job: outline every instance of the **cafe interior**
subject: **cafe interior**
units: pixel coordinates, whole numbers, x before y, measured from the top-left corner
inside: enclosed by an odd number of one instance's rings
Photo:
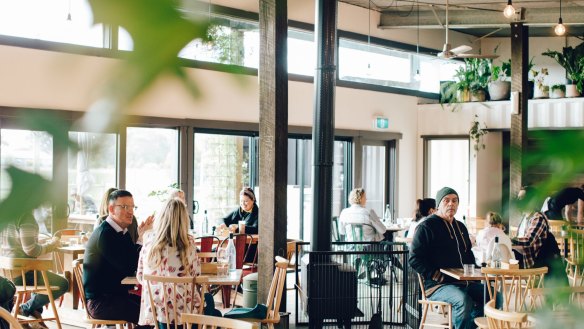
[[[49,307],[49,328],[113,324],[82,322],[84,297],[75,260],[83,255],[84,243],[93,231],[103,193],[113,186],[133,193],[138,223],[153,215],[174,190],[182,189],[199,250],[210,254],[221,248],[229,233],[219,229],[223,217],[238,207],[241,188],[253,188],[259,210],[259,234],[238,234],[238,276],[234,282],[212,278],[197,285],[214,293],[216,306],[224,311],[265,301],[275,311],[260,321],[269,327],[368,327],[378,313],[383,327],[453,327],[448,305],[429,304],[414,270],[407,265],[409,228],[418,198],[433,198],[444,185],[457,190],[460,202],[456,216],[473,236],[486,226],[485,216],[490,210],[501,214],[509,236],[514,237],[523,216],[515,197],[523,186],[539,186],[541,201],[559,189],[584,185],[584,93],[584,1],[424,0],[184,0],[162,5],[71,0],[0,0],[0,210],[0,228],[4,228],[23,207],[34,212],[41,238],[62,235],[63,247],[38,265],[38,271],[58,272],[68,277],[72,290]],[[493,311],[517,316],[514,321],[544,329],[560,322],[567,328],[577,328],[584,290],[584,227],[559,218],[549,224],[557,240],[570,282],[568,305],[551,305],[539,271],[510,288],[522,305]],[[380,248],[378,243],[362,243],[363,231],[341,234],[339,215],[348,205],[349,192],[361,186],[367,192],[367,206],[383,220],[393,245]],[[477,267],[479,281],[502,274],[486,274]],[[370,262],[363,278],[357,263]],[[499,328],[485,319],[480,328]],[[255,272],[253,290],[246,274]],[[1,268],[19,265],[1,260]],[[248,265],[248,249],[256,253]],[[202,236],[216,236],[208,244]],[[250,302],[250,288],[257,297]]]

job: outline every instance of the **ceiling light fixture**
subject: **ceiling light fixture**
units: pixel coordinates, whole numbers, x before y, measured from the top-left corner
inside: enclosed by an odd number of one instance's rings
[[[66,20],[70,22],[71,20],[72,22],[71,9],[71,0],[69,0],[68,3],[68,12]]]
[[[371,47],[370,43],[371,33],[371,0],[369,0],[368,3],[368,26],[367,47],[367,56],[368,62],[367,64],[366,75],[369,76],[372,74],[371,69]]]
[[[563,36],[566,32],[566,28],[563,23],[562,18],[562,1],[560,0],[560,14],[558,23],[555,27],[554,30],[555,34],[559,36]]]
[[[506,18],[513,18],[515,15],[515,9],[512,4],[512,0],[508,0],[508,3],[506,7],[504,8],[503,13]]]

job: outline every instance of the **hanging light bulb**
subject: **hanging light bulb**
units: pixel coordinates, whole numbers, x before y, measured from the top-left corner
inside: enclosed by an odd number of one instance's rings
[[[565,34],[566,32],[566,28],[563,23],[562,16],[562,1],[560,0],[560,15],[559,20],[557,25],[555,26],[554,31],[556,35],[561,36]]]
[[[508,0],[508,3],[506,7],[504,8],[503,13],[506,18],[513,18],[515,14],[515,9],[512,4],[512,0]]]
[[[417,68],[416,73],[414,76],[414,80],[418,82],[421,81],[421,76],[419,68],[418,70]]]
[[[416,73],[413,78],[417,82],[421,81],[421,76],[419,66],[419,42],[420,44],[419,38],[420,20],[419,3],[420,2],[416,1],[417,7],[417,38],[416,51],[418,70],[417,68]]]

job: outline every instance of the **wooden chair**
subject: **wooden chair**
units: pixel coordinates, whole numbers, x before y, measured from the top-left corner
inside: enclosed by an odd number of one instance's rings
[[[171,328],[171,324],[174,323],[174,329],[178,329],[179,321],[178,321],[180,313],[193,313],[195,310],[194,298],[197,287],[195,283],[195,277],[173,277],[149,275],[144,275],[144,279],[148,294],[154,321],[158,321],[158,316],[159,312],[164,314],[165,321],[167,328]],[[163,285],[159,291],[160,295],[153,292],[153,286],[158,284]],[[204,302],[202,301],[196,313],[202,314]],[[164,310],[159,309],[159,305],[166,306]],[[172,313],[174,321],[170,319],[170,310]],[[168,306],[170,302],[173,307],[169,310]],[[185,294],[190,291],[190,298]],[[182,306],[182,310],[178,309]]]
[[[251,329],[254,327],[252,323],[250,323],[238,320],[197,314],[193,314],[181,313],[180,318],[186,329],[191,329],[193,324],[197,324],[199,329],[215,329],[219,328],[230,329]]]
[[[531,294],[532,289],[539,289],[543,288],[544,276],[548,271],[547,267],[524,269],[505,269],[484,267],[480,270],[490,282],[488,286],[489,299],[494,299],[495,293],[499,293],[503,299],[502,309],[505,311],[514,311],[518,312],[527,311],[531,311],[535,308],[536,302],[535,298]]]
[[[123,329],[124,324],[127,324],[129,329],[132,329],[132,324],[124,320],[107,320],[97,319],[92,317],[87,310],[87,303],[83,283],[83,259],[78,259],[73,262],[73,269],[79,291],[79,295],[81,299],[83,307],[85,310],[85,315],[84,322],[91,325],[91,328],[95,328],[100,326],[115,325],[119,329]]]
[[[5,320],[9,324],[11,329],[23,329],[22,327],[16,318],[11,315],[9,311],[5,310],[5,309],[0,307],[0,318]]]
[[[23,286],[16,286],[16,295],[17,297],[14,308],[14,317],[21,323],[29,323],[40,322],[46,320],[55,320],[58,329],[62,328],[58,313],[53,296],[52,291],[59,288],[55,286],[50,286],[47,274],[53,267],[54,262],[52,258],[22,258],[0,257],[0,269],[4,270],[4,275],[14,282],[14,277],[22,276]],[[47,295],[49,299],[49,304],[53,312],[53,317],[37,319],[32,318],[19,318],[18,313],[21,305],[24,301],[26,295],[33,293],[38,293]],[[28,271],[33,271],[34,281],[32,285],[26,284],[25,275]],[[43,284],[38,283],[38,279],[39,273],[42,278]]]
[[[568,236],[568,248],[569,252],[566,258],[566,270],[569,280],[571,286],[584,286],[584,230],[580,229],[570,229]]]
[[[287,273],[290,272],[295,273],[297,268],[296,259],[296,253],[297,243],[302,241],[299,240],[289,239],[287,243],[287,259],[289,263]],[[293,286],[291,287],[287,287],[287,290],[293,290],[296,288]],[[296,282],[296,285],[299,285],[299,282]]]
[[[528,321],[528,317],[527,313],[521,313],[499,310],[495,308],[495,300],[491,300],[485,305],[484,310],[485,315],[487,319],[489,329],[508,329],[527,328],[532,327]]]
[[[274,329],[274,324],[280,323],[280,315],[279,310],[285,283],[286,273],[289,264],[287,260],[279,256],[275,256],[276,263],[276,267],[270,287],[268,294],[266,305],[267,307],[267,315],[265,319],[240,319],[249,322],[259,323],[267,325],[268,329]]]
[[[450,303],[439,301],[433,301],[427,299],[424,287],[424,283],[422,278],[420,274],[417,274],[421,292],[421,298],[418,302],[422,305],[422,316],[420,322],[420,329],[422,329],[426,326],[431,327],[443,328],[452,329],[453,325],[452,322],[452,307]],[[433,310],[436,305],[440,309],[443,316],[447,318],[448,322],[444,324],[426,323],[427,316],[429,310]]]
[[[215,236],[201,236],[203,237],[198,237],[194,240],[199,246],[199,251],[204,252],[209,252],[213,251],[214,247],[217,248],[217,247],[221,242],[219,238]]]
[[[242,279],[240,282],[240,286],[243,281],[243,277],[249,274],[257,271],[257,248],[255,248],[255,255],[251,257],[250,253],[252,249],[251,246],[253,242],[253,238],[252,235],[243,233],[244,234],[234,234],[234,244],[236,251],[236,269],[242,269]],[[224,286],[222,290],[223,290],[223,300],[230,299],[231,290],[228,286]],[[228,243],[228,237],[221,242],[217,250],[221,249],[226,248]],[[236,290],[233,300],[233,306],[237,296],[237,292]],[[254,260],[251,262],[245,262],[245,260],[251,258]]]

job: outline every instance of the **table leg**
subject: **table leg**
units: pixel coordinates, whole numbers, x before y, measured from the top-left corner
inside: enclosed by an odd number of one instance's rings
[[[230,301],[232,287],[229,285],[224,285],[222,287],[221,285],[222,295],[223,304],[224,308],[228,308],[231,306]]]
[[[69,271],[71,275],[71,281],[70,283],[72,287],[70,287],[70,291],[72,292],[72,305],[73,309],[78,309],[79,297],[79,291],[74,273],[72,267],[72,263],[74,259],[77,259],[78,255],[71,254],[65,253],[63,258],[64,262],[63,265],[64,271]]]

